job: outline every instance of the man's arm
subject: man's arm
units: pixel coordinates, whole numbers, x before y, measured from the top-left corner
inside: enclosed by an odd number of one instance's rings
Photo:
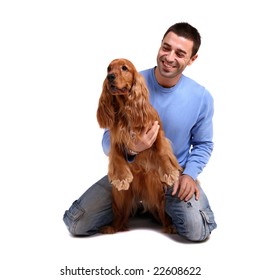
[[[137,154],[151,147],[155,141],[157,137],[157,135],[159,131],[160,126],[156,120],[151,128],[144,129],[141,134],[136,137],[128,146],[129,147],[125,147],[125,152],[128,160],[131,162]],[[108,129],[105,129],[102,140],[102,146],[104,153],[108,156],[110,149],[110,133]]]
[[[196,180],[198,176],[202,171],[208,162],[211,156],[213,149],[214,144],[213,143],[213,120],[212,122],[214,111],[214,104],[213,99],[210,94],[206,94],[204,100],[200,115],[196,124],[193,128],[191,132],[191,150],[188,159],[184,168],[183,174],[187,174],[195,180]]]

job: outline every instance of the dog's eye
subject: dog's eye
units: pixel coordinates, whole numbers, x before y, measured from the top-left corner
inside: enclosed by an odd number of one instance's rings
[[[128,69],[124,64],[122,67],[123,72],[124,71],[128,71]]]
[[[107,72],[110,72],[111,71],[111,67],[109,65],[107,68]]]

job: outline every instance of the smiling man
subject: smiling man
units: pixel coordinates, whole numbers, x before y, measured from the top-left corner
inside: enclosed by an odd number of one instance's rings
[[[183,72],[187,66],[192,64],[196,59],[198,57],[197,52],[200,45],[200,37],[194,35],[196,38],[196,43],[193,41],[191,35],[179,32],[180,36],[173,32],[178,30],[175,26],[168,29],[164,36],[161,46],[158,53],[157,60],[157,66],[155,70],[156,79],[159,84],[164,87],[171,87],[175,85],[179,80]],[[190,38],[181,37],[186,35]]]
[[[166,136],[171,142],[173,150],[183,170],[178,182],[168,188],[165,192],[166,205],[165,210],[170,217],[179,235],[190,241],[201,241],[207,239],[216,226],[215,219],[207,198],[197,180],[198,176],[209,161],[213,148],[213,126],[212,121],[214,109],[213,98],[206,88],[182,74],[186,67],[191,65],[197,58],[201,40],[200,35],[196,28],[182,21],[171,26],[164,35],[157,56],[157,66],[140,72],[145,78],[150,94],[150,101],[159,114]],[[88,236],[98,232],[101,227],[112,222],[113,217],[111,199],[111,185],[106,175],[86,191],[64,214],[64,221],[72,235],[83,235]],[[157,136],[159,125],[157,120],[151,128],[147,128],[131,142],[125,143],[126,158],[130,163],[141,153],[152,146]],[[104,152],[108,155],[110,148],[110,137],[109,130],[105,130],[102,143]]]

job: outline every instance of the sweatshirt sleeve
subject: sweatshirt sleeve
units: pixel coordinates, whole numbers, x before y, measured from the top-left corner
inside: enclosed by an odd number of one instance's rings
[[[108,156],[110,149],[110,133],[108,129],[105,129],[102,140],[102,144],[103,152],[106,153],[104,154]]]
[[[213,143],[213,122],[214,106],[214,102],[212,96],[206,90],[201,107],[200,113],[197,121],[191,132],[191,148],[190,153],[188,159],[184,168],[183,174],[186,174],[190,176],[195,180],[196,180],[198,176],[202,171],[208,162],[212,153],[214,144]]]

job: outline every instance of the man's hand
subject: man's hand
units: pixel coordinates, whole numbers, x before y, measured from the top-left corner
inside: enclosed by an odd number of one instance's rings
[[[151,128],[144,128],[140,135],[136,135],[132,142],[131,143],[128,148],[138,153],[139,153],[151,147],[155,141],[157,137],[159,130],[160,126],[158,123],[158,121],[155,121],[152,126]]]
[[[178,181],[174,183],[172,195],[175,195],[177,192],[178,190],[178,198],[181,200],[187,201],[191,199],[194,194],[195,194],[195,199],[198,200],[200,196],[200,192],[196,182],[193,179],[193,178],[188,175],[184,175],[186,174],[179,176],[179,181]]]

